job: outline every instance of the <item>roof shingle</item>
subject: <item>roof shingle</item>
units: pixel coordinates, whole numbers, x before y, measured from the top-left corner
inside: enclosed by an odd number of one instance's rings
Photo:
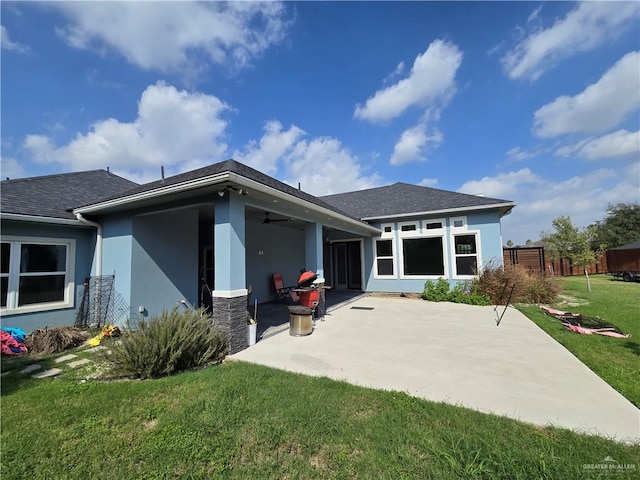
[[[468,208],[473,209],[484,206],[504,204],[504,208],[515,205],[511,201],[460,193],[398,182],[391,185],[363,190],[320,197],[324,201],[358,218],[369,218],[374,219],[421,212],[435,212]]]
[[[104,197],[113,195],[138,185],[137,184],[104,170],[89,171],[59,174],[2,181],[0,185],[1,196],[0,211],[6,213],[65,219],[76,219],[70,210],[80,204],[92,203]]]
[[[114,200],[152,191],[158,189],[228,172],[235,173],[241,176],[298,198],[357,220],[358,218],[315,196],[293,187],[233,159],[228,160],[160,180],[144,184],[115,194],[110,197],[100,198],[100,202]],[[79,208],[88,206],[99,202],[95,201],[75,205],[74,207]]]

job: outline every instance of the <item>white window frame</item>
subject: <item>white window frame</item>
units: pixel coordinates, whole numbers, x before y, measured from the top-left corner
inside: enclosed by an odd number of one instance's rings
[[[477,278],[477,275],[459,275],[457,271],[457,263],[456,261],[458,257],[469,257],[476,256],[476,264],[479,269],[482,264],[481,253],[481,237],[479,231],[472,231],[457,229],[451,233],[450,238],[451,250],[452,278],[455,279],[467,280]],[[471,235],[475,236],[476,252],[475,254],[459,254],[456,252],[455,239],[456,236],[471,236]]]
[[[76,240],[64,238],[28,237],[8,236],[2,236],[1,242],[10,244],[10,250],[9,273],[1,275],[8,278],[8,286],[6,307],[0,308],[0,312],[4,315],[47,311],[68,308],[72,308],[74,304],[75,268],[75,256]],[[64,297],[62,301],[41,303],[18,306],[19,300],[19,282],[21,275],[20,270],[21,244],[58,245],[66,246],[66,253]],[[37,272],[42,275],[48,273],[62,273],[60,272]]]
[[[444,218],[438,218],[435,219],[422,220],[422,230],[425,235],[429,235],[442,234],[445,230],[446,222]],[[427,225],[432,223],[440,223],[441,227],[437,229],[427,229]]]
[[[396,241],[394,236],[385,236],[374,238],[372,243],[373,247],[374,271],[374,279],[396,279],[398,275],[397,263],[396,254]],[[392,259],[393,275],[382,275],[378,273],[378,259],[388,259],[390,258]],[[376,246],[378,241],[391,241],[392,257],[387,256],[377,257],[377,248]]]
[[[420,280],[437,279],[448,275],[447,237],[445,233],[446,223],[446,218],[423,219],[403,222],[399,222],[397,231],[399,244],[398,251],[398,266],[399,278],[404,279],[415,279]],[[443,273],[431,275],[407,275],[404,271],[404,239],[420,239],[423,238],[441,238],[442,244]],[[427,229],[427,224],[436,222],[441,224],[441,228],[435,229]],[[402,231],[402,227],[406,225],[416,225],[415,230],[407,231]]]
[[[420,219],[414,221],[402,222],[398,223],[398,236],[401,238],[414,237],[418,237],[422,236],[421,225]],[[403,226],[411,226],[415,226],[415,230],[403,231]]]
[[[467,221],[467,217],[465,216],[462,216],[458,217],[451,217],[450,220],[450,226],[451,230],[458,232],[465,231],[467,231],[468,226]],[[462,221],[462,225],[458,227],[454,226],[456,221]]]
[[[382,232],[381,234],[381,238],[394,238],[394,224],[392,223],[384,223],[386,224],[381,224],[380,228]],[[390,228],[390,232],[385,232],[385,231],[386,226]]]

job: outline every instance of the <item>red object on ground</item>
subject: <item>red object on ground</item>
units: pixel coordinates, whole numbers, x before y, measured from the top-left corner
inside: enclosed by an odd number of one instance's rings
[[[7,355],[11,356],[15,355],[19,355],[27,352],[27,348],[24,344],[17,341],[9,334],[3,330],[0,330],[0,337],[1,351],[3,355]]]

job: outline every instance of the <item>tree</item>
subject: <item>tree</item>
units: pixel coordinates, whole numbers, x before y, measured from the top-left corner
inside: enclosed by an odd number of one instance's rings
[[[606,210],[608,215],[602,220],[596,222],[588,227],[590,231],[591,237],[590,246],[592,250],[599,251],[603,251],[609,248],[616,248],[640,240],[640,203],[627,203],[609,204]]]
[[[588,291],[591,291],[590,283],[586,266],[587,267],[595,261],[595,255],[590,246],[590,228],[580,230],[572,224],[570,217],[561,216],[556,218],[552,221],[552,225],[555,230],[555,233],[543,233],[543,239],[547,247],[550,251],[552,259],[559,258],[569,258],[571,264],[584,269]]]
[[[506,243],[506,245],[510,248],[514,247],[513,246],[513,244],[512,240],[508,240]]]

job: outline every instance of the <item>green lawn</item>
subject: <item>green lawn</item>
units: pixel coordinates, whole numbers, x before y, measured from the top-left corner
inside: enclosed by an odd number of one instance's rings
[[[517,307],[525,314],[602,378],[638,407],[640,407],[640,283],[629,283],[615,280],[606,275],[595,275],[590,277],[592,291],[588,293],[585,276],[566,277],[559,280],[563,286],[562,294],[569,303],[580,303],[576,305],[558,304],[556,308],[567,311],[578,312],[588,316],[597,316],[614,325],[624,332],[633,335],[627,339],[620,339],[597,335],[582,335],[570,332],[559,323],[543,313],[535,306]]]
[[[231,479],[296,478],[545,479],[575,479],[602,478],[584,465],[601,464],[606,456],[639,469],[640,445],[627,446],[598,437],[585,436],[561,429],[536,427],[496,416],[414,398],[404,393],[377,391],[323,378],[307,377],[240,362],[232,362],[156,380],[104,382],[80,380],[80,371],[70,371],[59,378],[37,380],[11,373],[2,378],[1,443],[2,479],[64,479],[227,478]]]

